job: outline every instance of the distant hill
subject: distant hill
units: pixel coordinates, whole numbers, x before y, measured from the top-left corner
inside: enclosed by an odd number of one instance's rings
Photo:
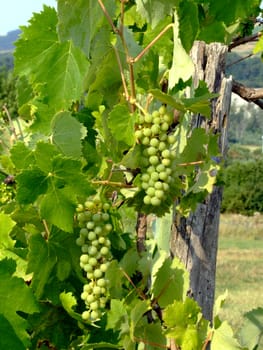
[[[22,32],[18,29],[16,30],[14,30],[7,33],[8,34],[4,36],[0,36],[0,52],[7,51],[11,51],[15,48],[14,47],[13,43],[17,40],[19,35]]]

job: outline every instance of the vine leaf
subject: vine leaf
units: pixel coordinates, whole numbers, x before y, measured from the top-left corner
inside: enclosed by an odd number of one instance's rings
[[[1,301],[0,306],[0,319],[3,319],[3,325],[1,321],[1,339],[0,344],[5,340],[10,343],[9,334],[15,334],[13,341],[19,346],[14,349],[26,349],[30,345],[29,336],[26,330],[28,329],[28,324],[26,320],[20,316],[19,316],[17,312],[21,312],[27,314],[32,314],[39,311],[36,301],[31,290],[24,282],[24,280],[15,276],[12,276],[16,269],[16,265],[14,261],[5,259],[5,260],[0,261],[0,278],[1,282],[0,287],[0,297]],[[2,326],[6,328],[6,332],[3,332]],[[2,348],[7,348],[6,346]]]
[[[90,56],[91,47],[94,40],[96,40],[96,36],[99,30],[106,24],[108,25],[106,18],[97,1],[91,0],[69,0],[71,1],[58,0],[58,30],[60,41],[66,41],[72,39],[74,43],[74,45],[82,49],[88,58]],[[110,0],[103,1],[103,2],[110,16],[114,16],[116,5]]]
[[[15,225],[16,223],[11,219],[10,215],[0,212],[0,248],[10,249],[14,247],[15,242],[9,235],[12,229]]]
[[[176,301],[165,309],[163,313],[163,319],[167,327],[166,333],[168,337],[173,339],[176,341],[176,345],[180,346],[182,350],[201,349],[203,343],[205,342],[208,328],[210,323],[201,316],[200,308],[196,302],[192,299],[186,298],[185,302],[180,301]]]
[[[73,308],[77,306],[77,302],[76,299],[71,292],[67,293],[66,292],[62,292],[60,295],[60,298],[62,305],[69,315],[73,318],[80,322],[82,322],[83,321],[81,315],[75,312]]]
[[[134,136],[134,128],[135,120],[134,116],[130,113],[128,108],[127,105],[116,105],[112,110],[109,115],[109,127],[111,130],[112,134],[116,139],[118,141],[122,141],[126,143],[126,144],[130,146],[134,144],[135,137]]]
[[[174,23],[173,28],[174,36],[173,59],[172,66],[169,72],[169,89],[172,89],[179,81],[181,79],[185,81],[189,80],[193,75],[195,68],[192,60],[185,50],[181,42],[179,35],[179,21],[178,16],[176,10],[174,13]]]
[[[37,168],[33,169],[25,170],[21,173],[16,176],[17,186],[17,198],[18,202],[25,204],[29,204],[34,202],[38,197],[40,195],[46,193],[48,188],[48,184],[47,179],[45,174]]]
[[[57,20],[56,11],[44,5],[44,9],[40,14],[36,14],[31,18],[29,27],[22,27],[23,32],[16,44],[15,63],[15,70],[19,75],[30,75],[30,82],[34,84],[38,92],[43,97],[48,96],[48,105],[54,108],[56,111],[70,107],[73,101],[79,100],[83,91],[83,80],[88,66],[88,62],[83,52],[74,45],[72,41],[63,42],[59,42],[56,30]]]
[[[54,249],[48,242],[46,242],[42,235],[38,234],[39,235],[32,235],[29,241],[28,267],[27,272],[29,273],[33,272],[33,278],[31,283],[31,287],[34,291],[37,298],[40,299],[43,294],[44,289],[50,278],[52,272],[56,263],[57,259]]]
[[[232,328],[230,326],[227,322],[228,321],[223,321],[219,327],[213,330],[213,336],[211,344],[211,350],[241,350],[242,348],[238,342],[234,337]]]
[[[263,335],[263,308],[258,308],[250,311],[245,314],[244,317],[245,320],[240,332],[239,335],[240,340],[242,345],[250,350],[252,350],[256,349]]]
[[[147,22],[149,22],[153,28],[157,26],[159,22],[163,20],[167,15],[171,14],[172,10],[173,7],[177,5],[178,1],[179,0],[166,1],[168,0],[138,0],[136,1],[137,5],[137,10],[143,18],[146,18]]]
[[[75,158],[81,158],[81,139],[86,136],[86,129],[73,117],[72,117],[70,112],[65,111],[63,112],[59,112],[54,118],[52,122],[52,131],[53,129],[52,138],[53,142],[64,155]]]

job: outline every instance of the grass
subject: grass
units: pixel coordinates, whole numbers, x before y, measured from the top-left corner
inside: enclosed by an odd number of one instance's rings
[[[221,318],[229,321],[235,332],[241,327],[243,320],[243,314],[251,309],[263,306],[262,298],[263,290],[263,216],[259,215],[255,215],[252,217],[247,217],[233,214],[231,215],[221,215],[218,256],[217,263],[217,281],[216,296],[221,295],[227,288],[228,292],[228,297],[224,306],[221,312]],[[263,349],[263,342],[259,349]]]

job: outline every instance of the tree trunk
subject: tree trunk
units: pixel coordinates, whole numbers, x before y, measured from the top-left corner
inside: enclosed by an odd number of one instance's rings
[[[222,197],[222,188],[214,186],[213,192],[209,195],[203,203],[199,204],[195,212],[191,213],[189,217],[185,218],[179,218],[175,213],[172,227],[171,248],[172,254],[178,256],[185,265],[190,273],[190,289],[189,293],[200,305],[205,318],[212,322],[215,287],[216,261],[217,253],[219,220],[220,214],[220,208]],[[231,78],[225,78],[224,74],[225,62],[227,47],[218,43],[214,43],[207,45],[203,42],[196,42],[193,47],[191,54],[193,60],[195,64],[196,70],[194,81],[195,87],[201,79],[207,83],[210,92],[219,93],[219,98],[212,100],[212,112],[210,121],[200,116],[194,116],[192,122],[194,127],[202,127],[219,134],[219,147],[224,158],[227,151],[227,119],[230,107],[232,82]]]

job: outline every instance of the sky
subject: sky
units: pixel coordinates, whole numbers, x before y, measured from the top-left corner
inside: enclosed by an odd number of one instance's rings
[[[43,9],[43,4],[57,8],[56,7],[56,0],[0,0],[0,35],[6,35],[6,33],[13,30],[18,29],[20,25],[27,25],[27,21],[31,18],[33,12],[39,12]]]

